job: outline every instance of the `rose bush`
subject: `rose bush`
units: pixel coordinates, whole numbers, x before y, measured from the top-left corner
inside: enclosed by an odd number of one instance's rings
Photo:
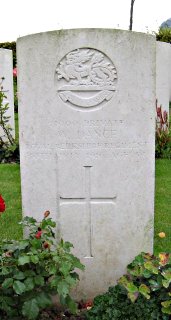
[[[79,277],[75,269],[84,270],[84,266],[81,264],[80,260],[71,253],[72,244],[61,239],[58,243],[55,239],[55,230],[56,224],[49,216],[50,212],[46,211],[43,219],[39,224],[33,217],[25,217],[21,223],[25,229],[28,236],[19,241],[9,240],[4,240],[0,245],[0,319],[6,320],[7,319],[28,319],[30,320],[38,318],[42,310],[53,305],[52,297],[57,296],[62,304],[67,306],[74,314],[78,307],[70,295],[70,290],[78,283]],[[1,195],[1,212],[5,210],[5,204]]]

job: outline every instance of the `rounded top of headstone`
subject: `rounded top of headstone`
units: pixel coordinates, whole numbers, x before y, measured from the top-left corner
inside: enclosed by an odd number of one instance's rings
[[[160,28],[171,28],[171,18],[168,19],[161,24]]]
[[[18,38],[17,39],[17,43],[21,42],[26,41],[32,40],[44,37],[60,37],[69,35],[73,34],[77,36],[80,32],[80,34],[87,33],[91,34],[92,33],[98,33],[107,34],[105,33],[115,34],[119,36],[122,35],[126,35],[130,37],[144,37],[148,38],[152,37],[155,38],[154,35],[148,34],[146,33],[133,31],[120,29],[106,28],[72,28],[70,29],[64,29],[52,30],[44,32],[41,32],[30,34],[25,35]]]

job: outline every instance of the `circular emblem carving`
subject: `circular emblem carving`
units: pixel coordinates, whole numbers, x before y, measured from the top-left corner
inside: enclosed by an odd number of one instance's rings
[[[109,101],[112,97],[114,93],[116,85],[117,79],[117,73],[116,69],[114,65],[108,57],[103,53],[95,49],[85,48],[79,48],[69,53],[61,60],[56,69],[57,81],[57,90],[60,97],[63,101],[75,107],[84,108],[90,108],[95,107],[102,103]]]

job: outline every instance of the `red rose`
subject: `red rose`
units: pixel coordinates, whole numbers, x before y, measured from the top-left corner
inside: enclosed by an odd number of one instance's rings
[[[5,203],[1,195],[0,196],[0,212],[4,212],[5,210]]]
[[[40,239],[42,234],[42,230],[40,230],[36,233],[35,237],[38,239]]]

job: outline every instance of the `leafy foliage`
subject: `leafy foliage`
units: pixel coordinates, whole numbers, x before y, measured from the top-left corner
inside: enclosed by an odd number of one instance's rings
[[[171,43],[171,28],[160,28],[158,32],[159,33],[154,34],[156,35],[156,40],[159,41],[170,43]]]
[[[58,295],[61,303],[68,306],[73,313],[76,312],[76,305],[70,295],[70,290],[77,284],[79,277],[74,268],[84,270],[84,266],[81,264],[80,260],[71,253],[72,244],[62,240],[56,245],[54,229],[56,225],[48,216],[50,212],[46,211],[44,215],[44,219],[39,223],[33,218],[29,217],[25,217],[21,223],[28,234],[28,237],[19,241],[10,240],[3,241],[0,245],[0,319],[27,319],[31,320],[37,318],[42,309],[52,306],[52,295]]]
[[[133,302],[137,301],[138,297],[142,296],[150,301],[155,299],[157,305],[159,304],[162,314],[162,319],[170,319],[164,316],[169,314],[171,314],[171,292],[170,294],[171,286],[171,259],[169,254],[165,253],[160,253],[158,257],[155,256],[148,253],[140,253],[127,268],[127,274],[123,276],[119,279],[118,283],[124,287],[127,291],[128,298]]]
[[[0,163],[3,162],[19,162],[19,146],[16,142],[12,135],[12,129],[10,125],[9,126],[9,121],[10,117],[6,115],[7,112],[9,108],[9,104],[4,102],[6,98],[6,96],[4,92],[3,91],[3,87],[1,86],[0,91],[0,129],[1,127],[3,133],[0,136]],[[1,78],[1,85],[2,85],[4,78]]]
[[[127,296],[127,291],[123,286],[117,285],[114,287],[110,287],[106,293],[95,298],[93,308],[87,312],[86,319],[89,320],[137,320],[164,319],[169,319],[168,314],[163,317],[157,297],[152,297],[149,301],[141,294],[133,304]]]
[[[171,133],[169,129],[169,126],[168,115],[166,111],[163,111],[161,106],[158,107],[157,104],[157,100],[156,103],[156,125],[155,146],[155,157],[158,158],[164,158],[171,159]]]
[[[93,308],[87,313],[86,318],[88,320],[122,320],[120,319],[129,320],[137,320],[135,319],[147,320],[158,319],[169,320],[171,313],[171,256],[167,253],[160,253],[158,257],[155,256],[148,253],[140,253],[127,268],[127,274],[122,276],[115,287],[110,287],[108,291],[104,294],[96,297],[94,300]]]

